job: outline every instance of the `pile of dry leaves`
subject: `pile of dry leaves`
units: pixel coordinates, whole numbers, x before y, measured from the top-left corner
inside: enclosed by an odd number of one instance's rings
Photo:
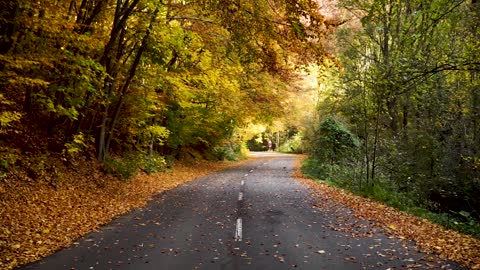
[[[200,161],[194,164],[177,164],[171,171],[152,175],[141,174],[129,181],[122,181],[99,172],[94,163],[86,163],[81,165],[77,171],[67,170],[61,172],[55,184],[35,181],[20,173],[0,183],[0,269],[10,269],[23,264],[34,261],[70,244],[76,239],[101,225],[106,223],[114,217],[125,213],[136,207],[144,206],[152,195],[172,188],[200,176],[238,164],[236,163]]]
[[[300,160],[294,175],[297,178],[304,184],[309,186],[314,194],[321,200],[335,201],[337,203],[345,205],[352,209],[355,215],[360,218],[374,222],[376,225],[385,229],[387,233],[401,238],[415,241],[420,250],[427,253],[433,253],[438,254],[443,258],[455,261],[472,269],[480,269],[480,239],[479,239],[450,230],[426,220],[403,212],[375,201],[355,195],[339,188],[331,186],[327,184],[310,180],[303,176],[300,170]]]

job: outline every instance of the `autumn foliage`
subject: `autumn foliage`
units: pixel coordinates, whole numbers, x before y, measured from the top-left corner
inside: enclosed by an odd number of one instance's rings
[[[320,182],[309,179],[302,175],[299,164],[294,174],[301,182],[309,187],[318,200],[318,205],[334,203],[344,205],[352,209],[355,216],[362,219],[371,221],[376,225],[382,228],[388,234],[407,240],[413,240],[422,252],[439,254],[441,258],[453,260],[472,269],[480,269],[480,239],[454,231],[433,223],[425,219],[410,215],[406,213],[367,198],[361,197],[339,188]]]
[[[179,163],[171,170],[161,174],[147,175],[143,173],[126,182],[100,172],[98,165],[92,162],[82,163],[78,170],[66,170],[59,172],[61,176],[55,187],[49,184],[30,180],[25,174],[19,173],[9,181],[0,183],[0,269],[9,269],[37,260],[73,243],[76,239],[106,223],[116,216],[127,213],[134,208],[144,206],[154,195],[206,174],[229,167],[238,163],[224,163],[201,161],[190,163]]]

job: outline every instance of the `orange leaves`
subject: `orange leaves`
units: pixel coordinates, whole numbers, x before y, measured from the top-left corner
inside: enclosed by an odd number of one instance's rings
[[[309,186],[318,199],[332,201],[332,202],[345,205],[352,209],[355,216],[371,221],[385,230],[390,234],[402,239],[414,240],[421,251],[429,253],[437,253],[443,258],[452,260],[474,269],[480,269],[480,239],[479,239],[450,230],[424,219],[410,215],[372,200],[354,195],[338,188],[304,178],[297,166],[295,173],[295,177],[299,178],[302,183]]]
[[[107,223],[114,217],[125,213],[136,207],[143,206],[153,195],[172,188],[193,179],[224,168],[239,164],[237,163],[219,163],[202,161],[192,165],[179,164],[169,172],[151,175],[142,174],[127,182],[121,181],[107,175],[103,175],[95,168],[95,164],[85,163],[78,167],[78,171],[63,171],[55,189],[49,184],[32,182],[25,175],[19,174],[1,184],[0,195],[0,269],[11,269],[19,265],[37,260],[73,243],[78,238],[101,225]]]

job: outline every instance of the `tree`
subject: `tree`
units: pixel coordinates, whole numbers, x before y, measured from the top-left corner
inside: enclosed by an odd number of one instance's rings
[[[130,150],[151,156],[153,152],[165,155],[179,156],[186,153],[205,152],[233,142],[239,143],[239,129],[253,122],[267,122],[284,112],[284,101],[294,87],[291,82],[296,80],[295,68],[311,61],[319,61],[327,57],[321,43],[334,23],[324,19],[314,1],[281,1],[273,4],[269,1],[192,1],[122,0],[108,1],[70,0],[34,2],[20,0],[2,3],[0,15],[1,24],[0,84],[4,92],[1,100],[2,146],[42,156],[61,156],[81,140],[83,145],[74,152],[104,162],[108,157],[117,158]],[[21,123],[13,128],[13,122]]]
[[[351,22],[338,33],[338,53],[341,64],[338,87],[344,94],[336,112],[349,119],[363,143],[363,177],[368,182],[387,181],[396,190],[417,194],[417,200],[433,210],[447,210],[472,212],[478,216],[478,200],[474,199],[473,192],[479,191],[478,172],[474,165],[479,156],[478,139],[478,124],[476,118],[478,114],[478,46],[478,33],[472,30],[478,25],[475,8],[465,1],[433,1],[427,5],[421,1],[392,1],[388,0],[343,2],[344,7],[350,14]]]

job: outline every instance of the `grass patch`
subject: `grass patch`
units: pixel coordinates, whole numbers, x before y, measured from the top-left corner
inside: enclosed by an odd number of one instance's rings
[[[320,181],[349,191],[357,195],[375,200],[383,203],[394,208],[425,219],[448,228],[480,239],[480,223],[467,212],[462,211],[458,212],[435,212],[428,210],[421,198],[417,194],[398,191],[387,181],[381,179],[367,185],[362,183],[358,179],[354,181],[356,175],[352,167],[336,165],[332,166],[322,164],[311,158],[304,161],[301,168],[303,174],[317,181]]]

